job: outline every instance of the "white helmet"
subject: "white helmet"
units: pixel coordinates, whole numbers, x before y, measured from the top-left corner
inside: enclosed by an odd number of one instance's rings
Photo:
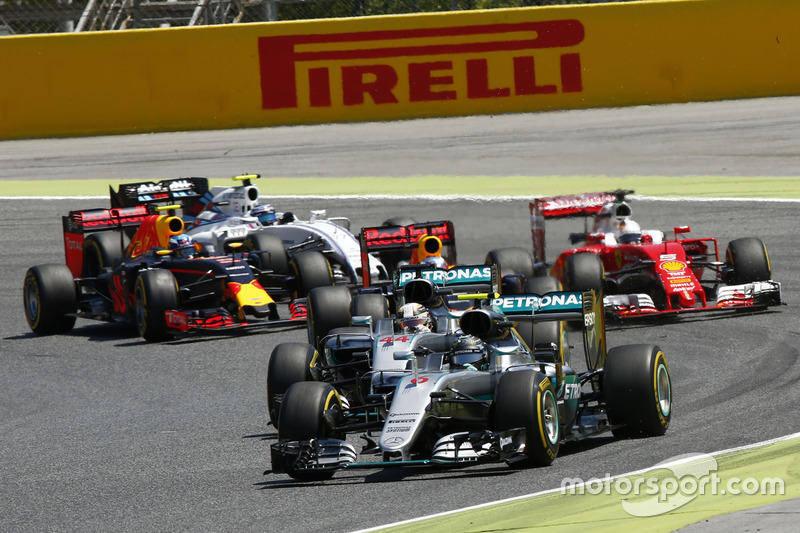
[[[416,303],[408,303],[401,307],[398,314],[403,331],[408,332],[422,332],[431,331],[432,320],[429,312],[423,305]]]
[[[638,223],[629,219],[620,222],[620,230],[618,238],[619,243],[629,243],[640,242],[642,235],[642,231]]]

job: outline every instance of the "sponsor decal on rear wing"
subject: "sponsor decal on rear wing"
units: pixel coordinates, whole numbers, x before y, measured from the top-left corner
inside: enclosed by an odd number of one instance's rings
[[[179,203],[186,206],[189,200],[197,199],[206,193],[209,189],[208,179],[199,177],[182,178],[163,180],[159,182],[144,182],[125,184],[120,185],[117,192],[110,185],[109,189],[112,207],[122,207],[156,203]]]
[[[585,292],[552,292],[544,295],[526,294],[501,296],[488,300],[492,309],[516,320],[529,320],[533,321],[558,320],[582,323],[584,346],[587,368],[592,369],[599,368],[605,364],[606,352],[604,317],[601,297],[593,291]]]
[[[415,247],[421,237],[428,235],[437,237],[445,246],[455,243],[454,229],[451,221],[438,221],[421,223],[407,226],[387,226],[362,228],[360,238],[362,249],[368,252],[406,249]]]
[[[396,289],[400,289],[413,279],[424,279],[429,281],[439,288],[463,288],[468,287],[472,290],[496,291],[499,284],[499,279],[496,266],[488,265],[455,266],[451,270],[417,266],[402,267],[394,275],[394,285]]]
[[[531,227],[534,261],[538,265],[546,264],[545,248],[546,244],[545,231],[545,220],[576,217],[586,217],[597,214],[605,203],[614,201],[618,196],[614,193],[604,192],[538,198],[529,204],[531,219]]]

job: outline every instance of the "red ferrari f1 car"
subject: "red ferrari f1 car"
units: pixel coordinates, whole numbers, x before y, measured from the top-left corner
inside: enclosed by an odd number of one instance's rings
[[[772,280],[770,262],[765,243],[753,236],[729,241],[722,261],[716,238],[684,238],[690,226],[676,226],[671,237],[658,230],[642,230],[631,217],[631,208],[625,197],[634,191],[621,190],[613,192],[539,198],[530,203],[533,258],[522,248],[493,249],[487,256],[486,262],[500,264],[502,276],[512,275],[520,286],[529,277],[548,273],[560,281],[566,291],[595,290],[604,293],[604,308],[608,317],[621,319],[671,315],[681,313],[720,310],[759,310],[781,304],[781,284]],[[584,217],[584,231],[570,235],[571,244],[584,243],[561,253],[553,263],[547,261],[545,251],[545,220]],[[506,280],[505,287],[516,285]]]
[[[329,264],[321,252],[305,252],[295,255],[296,271],[305,273],[286,282],[293,291],[279,290],[272,297],[262,285],[272,276],[267,259],[261,251],[235,252],[220,256],[203,256],[202,251],[191,245],[196,254],[177,255],[167,247],[170,238],[179,235],[183,238],[184,223],[179,217],[159,213],[151,207],[141,206],[75,211],[63,217],[66,264],[44,264],[27,269],[23,287],[24,309],[30,328],[40,335],[63,333],[72,329],[77,317],[109,321],[133,322],[144,339],[151,341],[165,340],[174,333],[193,331],[217,332],[254,326],[303,326],[306,318],[304,311],[288,319],[280,319],[274,296],[305,295],[311,287],[334,284]]]

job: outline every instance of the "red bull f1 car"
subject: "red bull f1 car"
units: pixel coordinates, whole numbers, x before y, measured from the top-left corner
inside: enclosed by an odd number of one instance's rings
[[[746,311],[762,310],[782,303],[780,283],[773,280],[767,248],[759,238],[747,237],[729,241],[721,259],[717,238],[688,238],[689,226],[674,227],[672,237],[659,230],[642,230],[632,218],[626,195],[634,191],[609,192],[539,198],[530,203],[533,258],[522,249],[496,249],[487,254],[487,262],[501,264],[501,273],[526,278],[533,275],[548,274],[558,279],[566,290],[595,290],[604,294],[604,308],[610,318],[622,319],[652,317],[725,310]],[[561,253],[554,262],[548,262],[545,251],[545,221],[574,217],[584,217],[584,232],[570,234],[572,244],[583,243]]]
[[[257,326],[301,326],[305,324],[305,312],[298,312],[293,318],[281,319],[273,296],[265,290],[262,281],[270,279],[271,273],[254,253],[237,252],[216,256],[175,257],[167,247],[170,237],[182,234],[185,223],[178,217],[154,212],[152,207],[140,206],[75,211],[63,217],[66,264],[49,264],[34,266],[26,272],[23,289],[24,310],[30,327],[37,335],[63,333],[72,329],[77,318],[130,322],[136,325],[141,336],[150,341],[161,341],[176,333],[195,332],[218,332]],[[315,280],[322,286],[334,283],[326,258],[308,255],[316,251],[294,257],[298,270],[305,272],[318,271],[316,275],[307,277],[306,281]],[[306,292],[311,287],[295,287],[293,292]],[[289,291],[277,292],[285,296]]]

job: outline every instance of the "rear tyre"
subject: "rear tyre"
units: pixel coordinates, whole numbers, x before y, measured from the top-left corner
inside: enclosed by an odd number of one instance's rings
[[[134,292],[135,296],[135,307],[134,311],[136,325],[140,335],[148,342],[155,342],[167,340],[170,336],[165,314],[166,310],[178,308],[179,302],[178,285],[171,271],[160,269],[143,271],[136,280]]]
[[[561,321],[543,321],[535,324],[531,321],[520,321],[516,327],[517,331],[532,351],[534,351],[536,344],[555,344],[556,348],[555,355],[552,359],[549,355],[537,355],[535,360],[540,361],[568,363],[569,359],[569,347],[565,323]],[[543,295],[549,292],[562,290],[560,281],[556,278],[551,276],[539,276],[526,281],[523,292],[529,294],[536,294]]]
[[[243,242],[243,249],[251,253],[250,255],[256,258],[256,262],[255,267],[263,271],[270,270],[273,275],[286,276],[289,272],[289,259],[283,242],[278,235],[265,233],[254,233],[247,236]]]
[[[342,439],[343,435],[337,432],[330,426],[340,421],[341,401],[335,389],[329,384],[311,381],[295,383],[289,387],[284,396],[280,412],[278,435],[279,441],[290,440],[297,440],[301,441],[320,438],[331,438]],[[330,479],[335,472],[331,470],[290,470],[286,473],[294,479],[305,480],[319,480]]]
[[[295,279],[295,298],[306,297],[311,290],[317,287],[334,286],[334,280],[332,271],[329,263],[323,254],[317,251],[305,251],[297,254],[291,258],[289,265],[290,270]]]
[[[511,274],[523,275],[526,279],[530,279],[534,277],[534,269],[533,260],[530,255],[525,249],[518,247],[509,247],[491,250],[487,255],[485,259],[485,264],[497,264],[502,277]]]
[[[76,317],[68,315],[77,311],[78,291],[77,286],[70,270],[66,265],[58,264],[45,264],[30,268],[26,273],[23,285],[23,300],[26,319],[32,331],[39,335],[48,335],[69,332],[74,326]]]
[[[603,389],[610,424],[623,424],[623,427],[613,430],[613,434],[619,438],[645,437],[663,435],[669,426],[671,417],[671,380],[665,356],[659,347],[647,344],[617,346],[609,350],[603,374]]]
[[[267,373],[267,391],[268,413],[270,420],[277,429],[279,421],[280,403],[279,399],[292,384],[299,382],[312,381],[311,366],[315,364],[318,352],[311,345],[303,343],[283,343],[276,346],[270,356]]]
[[[389,317],[389,308],[387,299],[381,294],[358,294],[353,297],[352,306],[352,316],[370,316],[372,319],[373,329],[379,320]]]
[[[732,278],[733,284],[741,284],[760,281],[766,281],[771,279],[771,267],[766,247],[760,239],[753,237],[748,237],[731,241],[726,250],[726,265],[732,269]]]
[[[604,271],[602,261],[599,256],[591,253],[577,253],[567,257],[564,264],[563,284],[566,291],[583,291],[594,290],[598,295],[602,295],[604,288]]]
[[[96,277],[105,269],[113,266],[115,262],[121,259],[125,248],[129,242],[129,238],[123,233],[119,231],[103,231],[90,234],[86,237],[83,246],[83,263],[82,274],[84,278]]]
[[[526,458],[519,462],[512,463],[512,466],[526,467],[550,465],[558,454],[561,436],[557,403],[552,383],[543,373],[530,370],[504,372],[497,386],[495,400],[495,427],[499,431],[521,427],[525,428],[526,435],[525,454]]]
[[[334,286],[330,287],[320,287],[312,289],[308,295],[308,325],[309,343],[318,349],[320,348],[319,343],[332,329],[350,326],[351,321],[350,312],[352,300],[349,288],[341,286]]]

